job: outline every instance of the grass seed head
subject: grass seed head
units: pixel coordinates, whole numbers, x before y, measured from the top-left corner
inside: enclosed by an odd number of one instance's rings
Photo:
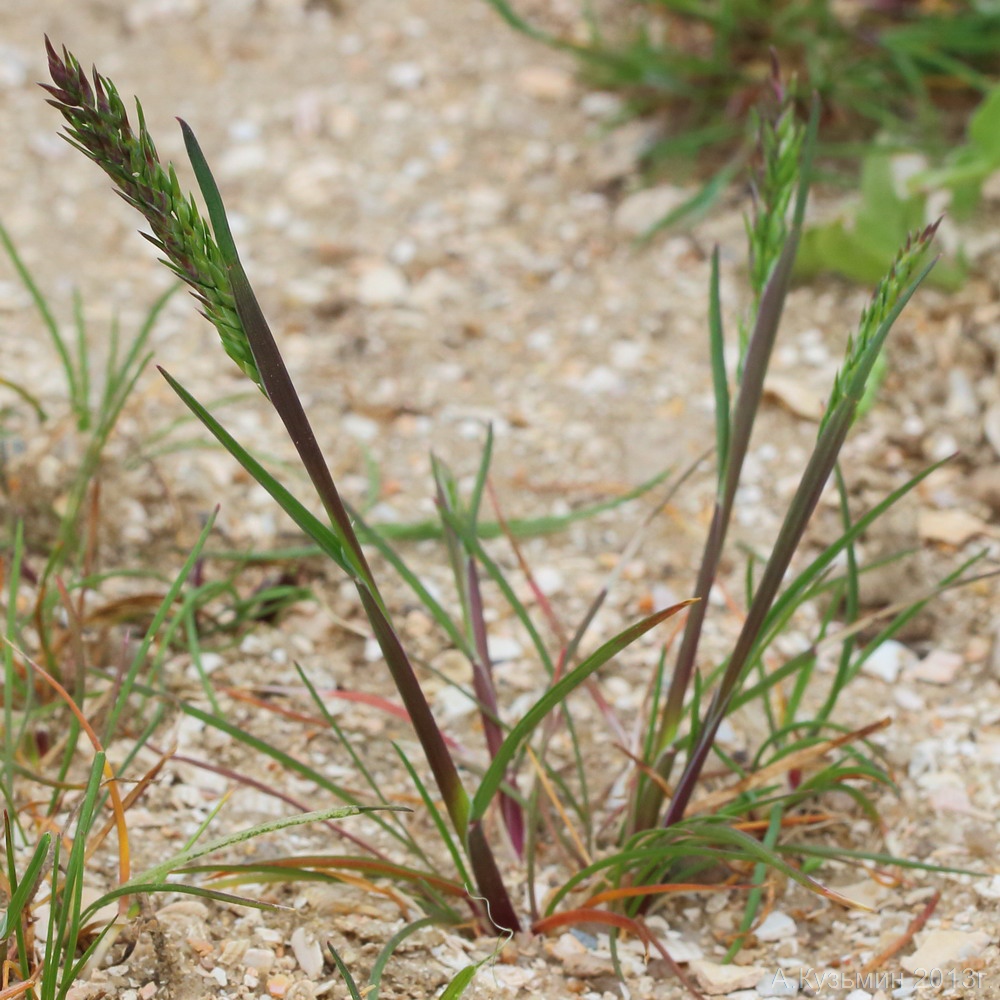
[[[54,85],[41,84],[51,96],[48,102],[59,110],[68,124],[63,137],[101,167],[114,182],[120,195],[146,218],[152,234],[142,234],[165,255],[164,263],[191,288],[202,307],[202,314],[216,327],[228,356],[259,386],[261,381],[244,328],[238,316],[226,264],[208,223],[202,218],[193,200],[185,200],[172,166],[163,166],[147,128],[141,106],[136,100],[137,130],[132,127],[124,105],[113,83],[93,69],[93,86],[76,58],[64,47],[61,57],[46,37],[49,71]]]

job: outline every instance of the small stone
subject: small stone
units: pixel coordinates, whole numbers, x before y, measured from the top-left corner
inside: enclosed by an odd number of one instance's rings
[[[953,368],[948,372],[949,394],[946,406],[946,412],[949,417],[956,420],[975,419],[979,416],[979,403],[973,386],[966,373],[961,368]]]
[[[355,292],[357,300],[364,305],[376,307],[398,305],[406,299],[409,287],[406,277],[401,270],[389,264],[379,264],[370,267],[363,271],[358,281]]]
[[[572,76],[566,71],[550,66],[528,66],[515,75],[515,84],[522,93],[538,100],[549,102],[560,102],[571,96],[575,88]]]
[[[660,185],[635,192],[624,199],[619,205],[615,213],[614,220],[615,227],[628,236],[639,237],[687,201],[691,195],[686,189],[670,185]]]
[[[938,649],[931,652],[921,660],[907,669],[906,673],[908,677],[931,684],[942,685],[950,684],[955,678],[964,665],[964,659],[960,654],[944,650]]]
[[[953,813],[961,815],[975,814],[976,811],[969,799],[967,790],[956,775],[951,772],[942,772],[937,774],[925,776],[925,780],[921,782],[922,786],[929,789],[927,796],[929,804],[937,813]]]
[[[977,517],[963,510],[921,510],[918,516],[918,531],[921,539],[954,546],[961,546],[980,535],[990,533],[987,525]]]
[[[304,972],[311,979],[318,979],[322,974],[324,963],[322,948],[317,940],[307,932],[305,928],[300,926],[295,929],[291,936],[291,947],[297,961]]]
[[[914,953],[901,959],[900,964],[908,972],[915,973],[920,969],[939,969],[945,971],[968,964],[968,960],[978,957],[990,943],[990,935],[982,931],[968,932],[956,930],[935,929],[925,935]]]
[[[906,711],[913,712],[918,712],[922,711],[926,708],[926,704],[923,698],[909,688],[905,687],[894,686],[892,693],[893,701],[901,708]]]
[[[851,991],[844,1000],[872,1000],[872,994],[871,994],[864,990],[859,988]]]
[[[799,990],[799,977],[791,974],[787,975],[780,970],[772,972],[767,972],[755,985],[755,992],[762,997],[778,997],[795,996]]]
[[[723,965],[703,959],[691,961],[689,968],[698,982],[706,992],[713,995],[726,994],[741,989],[752,989],[767,974],[767,970],[753,966],[742,967],[734,965]]]
[[[424,276],[414,287],[410,298],[413,305],[419,308],[430,310],[437,308],[447,303],[460,301],[464,292],[464,287],[461,282],[440,268],[434,268],[427,272]]]
[[[764,388],[765,395],[773,399],[794,415],[813,422],[819,422],[825,411],[825,401],[823,396],[814,390],[799,377],[785,376],[774,374],[767,377]]]
[[[545,596],[552,596],[563,590],[565,583],[563,575],[557,568],[550,566],[541,566],[533,571],[534,582]]]
[[[966,485],[970,493],[974,498],[988,507],[994,516],[1000,515],[1000,463],[977,469],[967,478]]]
[[[759,941],[776,941],[795,936],[797,932],[797,925],[791,917],[781,911],[772,911],[754,932]]]
[[[252,947],[247,949],[242,958],[242,963],[245,968],[253,970],[261,974],[266,975],[272,968],[276,959],[276,955],[274,951],[268,948],[260,948]]]
[[[898,641],[889,639],[883,642],[865,660],[860,670],[867,675],[883,680],[886,684],[894,684],[905,664],[914,659],[914,655],[908,648]]]
[[[619,95],[606,91],[589,92],[582,97],[579,107],[582,113],[587,117],[597,119],[611,118],[621,113],[624,109],[624,101]]]
[[[0,45],[0,87],[7,88],[15,88],[23,86],[28,78],[29,60],[23,52],[8,45]]]
[[[501,221],[510,206],[509,198],[503,191],[495,187],[483,185],[479,185],[469,190],[466,195],[465,200],[466,217],[471,225],[484,227],[494,225]]]
[[[490,639],[489,644],[490,656],[494,663],[517,659],[522,656],[524,651],[521,642],[512,636],[498,635]]]
[[[396,89],[410,91],[419,88],[424,81],[425,77],[424,69],[419,64],[412,62],[402,62],[394,65],[389,68],[387,75],[388,82]]]
[[[285,998],[291,985],[291,979],[283,973],[280,973],[267,980],[267,989],[269,996],[277,998]]]

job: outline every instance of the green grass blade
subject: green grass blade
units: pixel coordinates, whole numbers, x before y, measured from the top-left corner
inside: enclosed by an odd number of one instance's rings
[[[334,533],[309,511],[218,423],[212,415],[176,380],[161,368],[161,373],[173,390],[222,445],[240,464],[272,497],[291,518],[319,547],[322,552],[330,558],[347,573],[353,576],[353,568],[340,541]]]
[[[68,347],[45,297],[17,250],[6,228],[0,222],[0,239],[18,275],[29,294],[47,330],[59,357],[67,382],[68,393],[71,400],[76,400],[80,394],[74,365]]]
[[[467,966],[459,971],[440,994],[440,1000],[458,1000],[472,983],[479,969],[483,963],[478,963]]]
[[[401,748],[394,743],[394,748],[422,800],[437,831],[441,842],[449,852],[459,878],[464,885],[472,885],[472,880],[459,844],[456,840],[454,834],[448,827],[442,814],[426,786]]]
[[[170,874],[193,863],[204,856],[265,835],[305,824],[366,814],[378,810],[406,811],[404,807],[380,806],[347,806],[315,811],[271,820],[200,845],[194,845],[173,855],[163,862],[130,879],[123,888],[142,883],[163,883]]]
[[[713,383],[716,430],[716,459],[720,489],[727,464],[731,426],[730,396],[725,361],[725,340],[721,310],[719,260],[719,251],[717,246],[712,253],[709,304],[710,359]]]
[[[364,1000],[350,971],[339,954],[330,942],[327,942],[327,947],[334,961],[338,971],[347,987],[352,1000]]]
[[[425,917],[406,925],[389,939],[380,952],[372,968],[369,978],[369,988],[366,994],[367,1000],[378,1000],[382,976],[386,966],[398,947],[409,937],[427,927],[435,926],[435,919],[431,917]]]

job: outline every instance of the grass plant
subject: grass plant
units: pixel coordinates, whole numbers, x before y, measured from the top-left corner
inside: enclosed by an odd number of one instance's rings
[[[590,85],[623,94],[628,114],[659,114],[665,136],[649,152],[652,160],[713,151],[724,158],[745,139],[745,115],[768,93],[768,51],[773,52],[787,72],[803,82],[803,92],[818,94],[827,139],[845,141],[855,153],[878,131],[911,145],[943,149],[941,129],[948,109],[971,109],[991,88],[999,73],[1000,14],[985,5],[965,1],[947,5],[860,2],[847,8],[830,0],[638,0],[601,11],[581,2],[577,30],[554,34],[521,14],[516,0],[486,0],[507,23],[524,34],[575,57]]]
[[[402,882],[426,913],[393,938],[369,981],[371,998],[393,948],[432,919],[508,934],[530,927],[538,933],[583,922],[634,934],[672,961],[643,920],[650,906],[669,893],[698,891],[707,871],[721,869],[749,895],[736,950],[752,928],[774,877],[785,877],[849,906],[811,874],[830,855],[853,864],[907,864],[887,855],[813,846],[803,834],[832,816],[823,804],[829,791],[846,792],[868,816],[877,816],[874,793],[893,784],[870,737],[879,724],[849,729],[836,720],[837,700],[868,656],[915,612],[920,602],[892,610],[866,642],[859,604],[858,538],[929,472],[916,476],[868,512],[854,514],[837,461],[893,324],[934,263],[927,256],[935,227],[922,228],[902,247],[851,337],[812,449],[769,556],[748,561],[743,625],[727,657],[707,664],[701,648],[749,445],[801,235],[820,112],[815,104],[807,125],[775,79],[776,107],[758,118],[760,161],[749,222],[751,306],[736,338],[736,365],[726,365],[728,342],[722,321],[718,251],[713,257],[709,293],[709,338],[716,413],[715,467],[716,503],[690,599],[655,612],[596,642],[588,634],[615,578],[613,574],[576,627],[565,627],[533,582],[529,565],[501,513],[495,519],[548,621],[538,622],[485,537],[484,507],[491,497],[492,435],[487,431],[481,459],[468,489],[440,456],[431,461],[444,556],[454,579],[454,602],[441,598],[409,567],[402,544],[369,522],[339,492],[236,251],[219,190],[192,128],[180,124],[208,216],[181,192],[174,170],[161,164],[139,108],[134,129],[114,85],[95,70],[91,81],[71,52],[48,47],[52,103],[64,117],[69,141],[108,173],[123,197],[146,217],[165,263],[189,285],[235,363],[256,385],[285,426],[314,487],[322,517],[272,473],[170,374],[162,375],[189,409],[353,586],[401,705],[368,696],[369,702],[404,715],[424,752],[422,765],[395,748],[434,829],[426,842],[394,812],[373,814],[381,839],[336,830],[350,851],[228,866],[216,889],[252,882],[349,878],[364,886],[384,877]],[[484,752],[469,752],[439,725],[370,554],[374,552],[435,621],[445,642],[469,662],[464,691],[478,708]],[[390,804],[366,757],[301,668],[302,690],[363,781],[363,791],[348,789],[277,745],[225,719],[216,707],[180,702],[178,709],[240,741],[349,807]],[[496,590],[519,623],[546,682],[533,704],[513,719],[500,700],[493,671],[485,594]],[[632,736],[603,699],[598,675],[643,638],[650,664],[648,710]],[[608,783],[606,754],[596,775],[591,750],[573,714],[578,691],[589,696],[623,751],[615,784]],[[747,762],[728,756],[715,737],[733,711],[752,708],[763,718],[768,733]],[[831,478],[835,480],[843,531],[834,543],[808,558],[803,541],[808,523]],[[531,875],[543,852],[542,829],[573,871],[549,899],[538,900]],[[824,599],[825,606],[805,651],[789,659],[773,648],[803,607]],[[650,633],[684,611],[679,649],[665,639],[657,657]],[[816,669],[820,652],[837,651],[837,668],[831,679]],[[970,563],[925,596],[967,578]],[[704,780],[709,758],[721,765],[723,779]],[[625,800],[604,810],[615,786],[626,789]],[[191,875],[212,873],[193,860],[180,869]],[[360,994],[349,970],[340,969],[354,996]],[[460,995],[468,977],[462,974],[450,995]]]
[[[574,58],[587,85],[621,95],[622,107],[608,124],[610,128],[639,116],[656,123],[640,162],[648,174],[691,179],[697,186],[692,196],[649,228],[645,236],[701,216],[730,186],[752,152],[756,137],[746,126],[748,114],[768,89],[768,53],[820,100],[825,180],[862,188],[862,201],[848,223],[838,221],[807,231],[800,267],[802,273],[833,272],[867,285],[876,282],[886,271],[906,233],[923,226],[927,192],[949,191],[954,215],[968,215],[977,202],[983,180],[997,168],[996,130],[991,127],[1000,107],[1000,13],[994,7],[965,0],[949,4],[826,0],[640,0],[601,6],[580,2],[576,24],[560,32],[545,28],[519,0],[486,0],[513,29]],[[896,193],[887,172],[894,153],[923,156],[931,164],[910,192]],[[961,259],[941,263],[930,280],[950,288],[965,279]],[[959,151],[954,148],[967,122],[970,140]],[[872,187],[880,188],[872,206]]]
[[[175,607],[212,528],[211,519],[142,638],[115,674],[91,676],[89,689],[76,683],[74,693],[26,651],[27,640],[18,612],[24,537],[19,524],[10,560],[6,561],[5,636],[2,649],[4,702],[3,853],[0,863],[0,890],[7,904],[0,918],[0,946],[4,951],[3,996],[63,1000],[77,980],[125,933],[151,893],[185,893],[226,902],[268,908],[273,906],[212,888],[175,881],[174,874],[208,856],[249,840],[309,822],[339,820],[368,810],[350,805],[313,812],[298,810],[293,815],[206,842],[202,840],[207,820],[179,851],[142,872],[134,872],[126,814],[142,797],[172,754],[166,753],[136,778],[122,781],[163,716],[159,710],[148,717],[135,706],[139,675],[149,668],[153,644],[177,627],[185,612]],[[112,835],[116,841],[117,879],[104,891],[91,891],[90,865]],[[65,586],[58,586],[70,628],[77,633],[67,647],[78,674],[87,672],[81,621]],[[51,747],[41,746],[39,735],[54,726],[49,720],[60,705],[65,712],[62,741]],[[112,764],[106,748],[116,739],[131,747],[124,759]],[[36,695],[36,685],[55,694],[56,706]]]

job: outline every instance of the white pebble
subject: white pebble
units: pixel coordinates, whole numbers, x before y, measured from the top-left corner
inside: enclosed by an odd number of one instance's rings
[[[882,643],[865,661],[861,669],[866,675],[878,678],[889,684],[895,684],[904,665],[913,660],[913,653],[899,641],[889,639]]]
[[[425,77],[424,69],[418,64],[413,62],[404,62],[393,65],[389,69],[387,75],[388,82],[396,89],[409,91],[419,88],[424,81]]]
[[[406,298],[408,291],[408,283],[404,274],[397,268],[388,264],[381,264],[369,268],[361,274],[356,287],[356,297],[363,305],[374,306],[386,306],[399,304]]]
[[[755,936],[761,941],[775,941],[794,936],[797,932],[797,925],[791,917],[781,911],[772,911],[755,931]]]

